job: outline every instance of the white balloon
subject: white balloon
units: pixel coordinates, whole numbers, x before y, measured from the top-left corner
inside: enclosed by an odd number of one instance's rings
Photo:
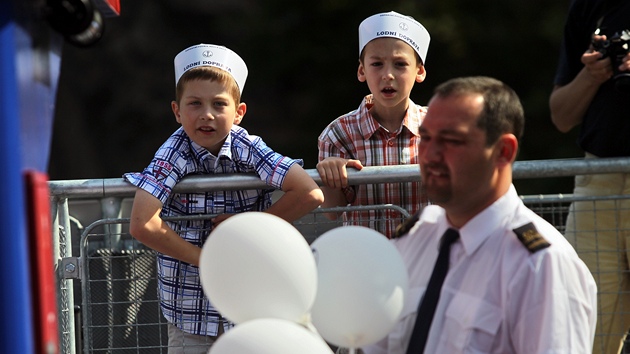
[[[335,345],[350,348],[356,348],[373,343],[383,338],[391,331],[401,315],[408,288],[408,277],[406,268],[400,255],[395,247],[386,237],[374,230],[360,226],[346,226],[333,229],[320,236],[311,245],[316,260],[318,272],[318,286],[316,299],[312,309],[312,323],[325,340]]]
[[[199,269],[202,287],[211,302],[221,314],[235,323],[239,323],[258,318],[277,318],[301,323],[308,315],[316,294],[317,284],[317,271],[312,252],[307,242],[297,229],[285,220],[271,214],[262,212],[248,212],[235,215],[222,222],[211,232],[202,249]]]
[[[238,325],[218,338],[207,354],[333,354],[332,350],[318,334],[290,321],[270,318],[264,318],[248,321]]]

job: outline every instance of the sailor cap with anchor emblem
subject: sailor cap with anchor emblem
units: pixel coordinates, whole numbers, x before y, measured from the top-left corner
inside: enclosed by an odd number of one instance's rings
[[[424,26],[410,16],[406,16],[392,11],[391,12],[381,13],[366,18],[359,26],[359,56],[367,43],[375,39],[385,37],[390,37],[399,39],[410,45],[419,56],[424,65],[430,41],[430,35]]]
[[[184,73],[191,69],[202,66],[212,66],[223,70],[227,72],[233,77],[237,84],[242,95],[248,72],[247,66],[241,57],[231,50],[223,46],[208,44],[198,44],[185,49],[178,54],[174,60],[176,83],[177,84]]]

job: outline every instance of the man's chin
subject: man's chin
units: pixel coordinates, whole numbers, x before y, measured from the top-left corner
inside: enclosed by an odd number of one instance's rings
[[[427,191],[427,197],[431,204],[442,206],[447,203],[450,199],[450,194],[448,193],[432,190],[434,191]]]

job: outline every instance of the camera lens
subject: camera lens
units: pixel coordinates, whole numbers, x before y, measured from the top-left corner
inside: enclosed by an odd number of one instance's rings
[[[102,37],[104,25],[103,19],[99,11],[91,2],[91,0],[47,0],[48,12],[48,21],[53,28],[59,32],[70,42],[75,45],[83,47],[88,46],[96,42]]]

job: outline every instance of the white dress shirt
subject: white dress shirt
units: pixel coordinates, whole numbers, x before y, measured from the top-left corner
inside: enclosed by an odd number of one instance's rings
[[[524,205],[513,186],[505,195],[471,220],[460,231],[460,239],[451,246],[450,268],[444,283],[425,349],[426,354],[489,353],[519,353],[523,354],[546,353],[591,353],[596,321],[596,285],[592,275],[571,246],[555,228]],[[366,354],[405,354],[416,318],[416,312],[436,261],[441,236],[449,226],[443,208],[433,205],[424,209],[420,219],[407,235],[392,241],[400,251],[409,273],[409,290],[401,320],[390,334],[380,341],[363,349]],[[551,246],[531,253],[513,230],[530,223]]]

